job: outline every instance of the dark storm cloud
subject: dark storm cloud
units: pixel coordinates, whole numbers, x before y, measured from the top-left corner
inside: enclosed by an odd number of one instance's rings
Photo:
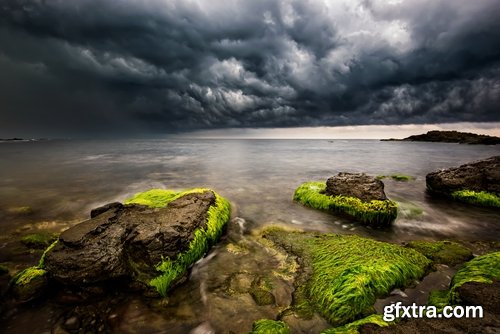
[[[19,129],[38,131],[125,132],[178,130],[197,128],[310,126],[360,124],[389,124],[500,120],[500,8],[496,0],[462,1],[369,1],[288,0],[276,1],[164,1],[59,0],[19,1],[5,0],[0,5],[0,130]]]

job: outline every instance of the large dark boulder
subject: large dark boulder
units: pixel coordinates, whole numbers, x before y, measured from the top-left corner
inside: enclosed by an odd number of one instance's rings
[[[345,196],[356,197],[366,202],[373,200],[386,200],[387,198],[384,191],[384,186],[383,182],[363,173],[351,173],[341,172],[335,176],[329,178],[326,182],[326,187],[325,194],[333,196],[341,195]]]
[[[427,174],[426,179],[428,191],[433,194],[448,195],[456,191],[462,190],[485,191],[492,193],[500,193],[500,156],[495,156],[488,159],[462,165],[459,167],[441,170]]]
[[[65,284],[75,285],[99,283],[110,279],[140,275],[150,277],[155,274],[154,266],[164,258],[174,258],[180,253],[186,250],[194,236],[195,230],[206,225],[208,209],[217,201],[214,193],[210,191],[205,191],[200,193],[191,193],[183,196],[171,202],[164,208],[151,208],[140,205],[122,205],[116,202],[92,211],[92,218],[73,227],[62,233],[56,246],[45,256],[45,269],[48,273],[49,278]]]

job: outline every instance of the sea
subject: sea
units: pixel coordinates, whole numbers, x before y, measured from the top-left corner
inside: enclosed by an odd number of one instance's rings
[[[91,209],[115,201],[123,201],[137,193],[153,188],[182,190],[197,187],[210,187],[232,203],[232,216],[228,231],[241,236],[223,239],[208,256],[193,268],[188,283],[175,291],[161,312],[139,297],[130,298],[115,309],[119,322],[116,332],[136,332],[207,333],[244,328],[249,332],[253,320],[264,317],[276,318],[277,308],[254,308],[250,297],[221,297],[222,286],[234,275],[272,270],[276,264],[250,237],[265,226],[278,225],[288,228],[329,233],[356,234],[387,242],[402,243],[411,240],[433,240],[452,239],[478,241],[500,241],[500,215],[497,211],[429,197],[426,191],[425,177],[428,173],[500,154],[500,147],[449,143],[403,142],[394,141],[326,139],[302,140],[166,138],[162,139],[54,140],[0,143],[0,262],[15,261],[16,255],[7,250],[24,234],[40,231],[59,232],[88,218]],[[362,172],[374,176],[387,175],[383,180],[387,196],[399,204],[399,214],[391,228],[381,230],[368,227],[353,220],[308,208],[292,200],[294,191],[302,182],[323,181],[340,172]],[[21,312],[7,322],[7,332],[27,331],[44,333],[66,311],[54,306],[44,306],[32,311]],[[234,256],[225,247],[233,242],[246,242],[248,251]],[[283,284],[280,303],[286,304],[290,295],[290,285]],[[390,179],[393,174],[411,175],[412,180],[405,182]]]

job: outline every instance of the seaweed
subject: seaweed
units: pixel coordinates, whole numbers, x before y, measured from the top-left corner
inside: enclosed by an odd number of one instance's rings
[[[253,322],[252,331],[248,334],[289,334],[290,332],[288,325],[282,321],[273,320],[265,319],[261,319]]]
[[[459,201],[475,205],[500,208],[500,197],[496,194],[484,191],[479,191],[479,192],[471,190],[459,190],[461,191],[456,191],[451,194],[452,198]]]
[[[439,263],[449,265],[455,265],[470,260],[473,256],[471,250],[464,246],[455,242],[444,240],[446,241],[412,241],[407,244],[406,247],[412,248],[423,254],[425,256],[430,259],[435,263]]]
[[[338,195],[340,196],[329,196],[324,193],[326,186],[325,182],[307,182],[300,185],[295,191],[293,199],[307,206],[317,209],[330,211],[351,216],[366,224],[374,226],[385,226],[390,225],[393,220],[397,217],[398,208],[397,203],[389,200],[373,200],[369,202],[365,202],[360,199],[353,197]]]
[[[322,234],[307,232],[287,232],[274,228],[270,228],[263,231],[263,236],[273,241],[277,245],[301,258],[304,262],[304,266],[312,269],[302,292],[312,307],[321,314],[333,325],[343,325],[360,317],[373,312],[372,306],[377,298],[387,294],[396,287],[404,287],[413,280],[421,278],[426,272],[430,262],[426,257],[412,249],[351,235]]]
[[[216,199],[215,205],[211,206],[208,211],[206,227],[195,230],[193,239],[190,243],[187,251],[179,254],[175,259],[165,258],[156,266],[156,270],[161,274],[153,279],[148,283],[155,288],[161,296],[166,296],[169,289],[185,274],[189,267],[204,256],[208,251],[218,240],[222,234],[224,228],[230,217],[230,205],[228,201],[214,192]],[[201,188],[196,188],[181,192],[177,192],[169,190],[154,189],[138,194],[124,202],[126,204],[138,204],[147,205],[151,207],[164,207],[174,200],[191,193],[199,193],[212,190]]]

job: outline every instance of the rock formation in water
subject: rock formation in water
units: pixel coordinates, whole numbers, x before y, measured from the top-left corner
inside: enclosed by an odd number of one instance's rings
[[[384,186],[383,182],[371,176],[369,176],[363,173],[350,173],[342,172],[337,175],[329,178],[326,182],[325,194],[332,196],[336,196],[340,195],[345,196],[356,197],[366,202],[373,200],[386,200],[387,198],[384,191]]]
[[[495,136],[483,135],[478,134],[454,131],[441,131],[436,130],[432,131],[429,131],[425,134],[413,135],[403,139],[384,139],[381,141],[412,141],[435,142],[459,143],[464,144],[474,144],[493,145],[500,144],[500,138]]]
[[[294,200],[298,201],[305,205],[315,208],[353,217],[365,224],[375,227],[381,227],[390,225],[397,216],[397,205],[395,202],[388,200],[383,190],[384,186],[382,181],[368,175],[359,173],[341,173],[328,179],[326,183],[322,182],[308,182],[304,183],[297,188],[294,194]]]
[[[202,257],[217,240],[229,218],[229,202],[208,189],[198,189],[179,194],[169,191],[156,190],[141,197],[140,202],[148,201],[148,196],[156,201],[163,200],[166,204],[162,207],[133,204],[112,203],[91,211],[91,218],[67,230],[60,235],[58,241],[46,250],[38,266],[27,269],[14,279],[14,286],[21,295],[24,287],[36,278],[42,277],[65,285],[83,287],[106,282],[117,279],[123,279],[141,283],[155,287],[160,294],[165,295],[169,288],[184,277],[188,267]]]
[[[441,170],[427,174],[426,179],[427,189],[430,194],[450,197],[457,200],[478,205],[494,207],[500,207],[500,155],[495,157],[462,165],[458,167]]]
[[[500,193],[500,156],[496,156],[488,159],[465,164],[458,167],[441,170],[427,174],[426,179],[427,187],[430,192],[444,195],[448,195],[456,191],[462,190],[485,191],[495,193]]]

